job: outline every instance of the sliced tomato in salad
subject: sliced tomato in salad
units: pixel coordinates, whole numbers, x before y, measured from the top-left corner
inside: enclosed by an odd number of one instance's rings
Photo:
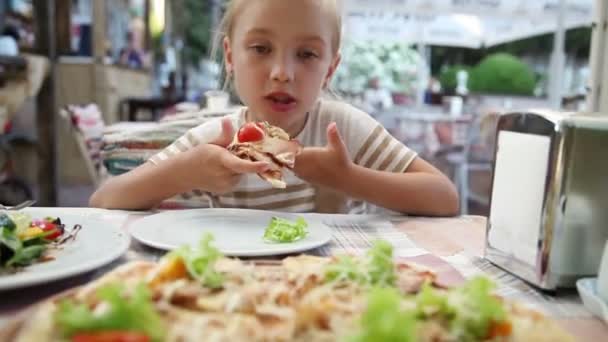
[[[146,335],[138,332],[122,331],[102,331],[104,332],[81,333],[73,336],[71,340],[73,342],[149,342],[150,338]]]
[[[42,230],[45,235],[45,239],[50,240],[55,240],[63,234],[64,230],[60,220],[58,219],[49,217],[44,219],[33,220],[30,226],[38,228]]]
[[[264,137],[264,132],[257,124],[249,122],[251,123],[247,123],[240,128],[237,134],[238,141],[242,143],[247,142],[253,142],[262,140]]]

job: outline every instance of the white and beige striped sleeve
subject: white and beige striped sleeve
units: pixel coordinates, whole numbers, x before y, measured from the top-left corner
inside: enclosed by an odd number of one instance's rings
[[[360,111],[356,110],[356,114],[350,116],[349,120],[350,122],[349,127],[350,129],[349,136],[358,138],[352,139],[347,143],[350,151],[354,157],[353,160],[358,165],[377,170],[398,173],[405,172],[410,164],[417,156],[416,152],[410,149],[397,139],[392,136],[384,127],[369,115]]]
[[[200,144],[208,143],[212,141],[220,134],[221,128],[221,122],[217,119],[213,119],[189,130],[170,145],[158,153],[149,158],[148,160],[155,165],[172,157],[178,154],[186,151]]]

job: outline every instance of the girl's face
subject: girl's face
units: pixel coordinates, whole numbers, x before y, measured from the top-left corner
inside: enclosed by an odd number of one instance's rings
[[[307,112],[311,109],[339,63],[339,56],[333,52],[332,39],[335,34],[331,14],[324,9],[320,0],[293,1],[279,0],[249,0],[244,3],[235,19],[232,37],[225,39],[224,44],[227,73],[232,73],[237,92],[255,120],[265,120],[284,129],[293,134],[303,127]]]

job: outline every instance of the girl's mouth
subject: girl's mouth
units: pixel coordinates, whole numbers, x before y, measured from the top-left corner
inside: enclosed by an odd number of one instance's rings
[[[275,111],[280,112],[285,112],[289,111],[293,109],[297,103],[296,99],[287,93],[281,92],[274,92],[264,97],[270,104],[271,108]]]

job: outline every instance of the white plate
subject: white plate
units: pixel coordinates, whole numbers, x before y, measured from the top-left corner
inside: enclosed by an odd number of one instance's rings
[[[291,243],[269,243],[263,240],[264,232],[273,216],[294,220],[299,215],[295,214],[255,210],[235,209],[196,209],[190,210],[168,211],[146,217],[133,223],[130,230],[133,237],[146,245],[166,250],[171,250],[186,244],[197,244],[205,233],[209,232],[215,237],[214,244],[222,253],[228,256],[240,256],[244,257],[277,255],[295,253],[319,247],[325,244],[331,240],[331,230],[319,220],[307,217],[308,228],[308,234],[304,239]]]
[[[580,295],[584,305],[590,312],[608,324],[608,303],[601,298],[597,292],[597,278],[582,278],[584,279],[579,279],[576,283],[578,291]]]
[[[46,262],[31,265],[14,274],[0,274],[0,290],[13,289],[31,285],[39,284],[72,276],[94,270],[113,261],[123,255],[130,246],[130,238],[129,234],[121,230],[120,225],[115,222],[100,219],[98,215],[92,215],[85,212],[79,215],[77,210],[62,210],[62,208],[28,208],[23,210],[35,219],[51,216],[59,217],[66,226],[71,229],[75,224],[80,224],[83,228],[78,234],[76,240],[66,243],[61,250],[52,251],[53,260]]]

